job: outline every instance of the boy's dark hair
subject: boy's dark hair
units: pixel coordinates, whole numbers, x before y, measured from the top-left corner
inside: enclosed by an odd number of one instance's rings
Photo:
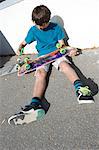
[[[32,12],[32,19],[36,24],[41,26],[45,23],[48,23],[50,19],[51,13],[51,12],[46,6],[42,5],[35,7]]]

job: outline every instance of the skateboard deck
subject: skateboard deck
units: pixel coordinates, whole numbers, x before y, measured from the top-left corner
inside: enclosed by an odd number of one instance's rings
[[[59,48],[53,52],[50,53],[43,56],[36,58],[38,59],[32,60],[28,58],[26,58],[26,60],[20,62],[22,63],[18,63],[19,67],[18,68],[18,76],[22,76],[23,75],[34,71],[38,68],[39,68],[44,65],[46,65],[55,61],[55,60],[60,58],[69,54],[69,53],[73,48],[68,46],[64,46],[60,48]]]

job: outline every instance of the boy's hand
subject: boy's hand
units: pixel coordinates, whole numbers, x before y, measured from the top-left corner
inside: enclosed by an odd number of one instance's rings
[[[27,45],[25,41],[23,41],[19,46],[19,47],[16,53],[19,57],[20,54],[21,56],[23,52],[25,46]]]
[[[20,53],[19,48],[16,52],[16,56],[17,54],[19,57]]]
[[[77,55],[78,53],[77,54],[78,50],[75,48],[74,48],[70,51],[69,56],[72,57],[73,57]]]

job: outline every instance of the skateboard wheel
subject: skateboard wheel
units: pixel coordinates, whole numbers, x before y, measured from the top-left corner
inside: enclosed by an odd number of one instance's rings
[[[29,70],[30,69],[30,65],[28,64],[25,65],[26,70]]]
[[[20,69],[20,65],[18,64],[16,64],[16,70],[19,70]]]
[[[66,53],[66,49],[62,48],[60,51],[61,54],[65,54]]]
[[[25,64],[26,63],[29,61],[30,57],[26,57],[24,60]]]
[[[63,46],[59,43],[57,43],[56,46],[58,49],[62,47]]]
[[[21,58],[18,58],[17,61],[19,64],[21,62]]]

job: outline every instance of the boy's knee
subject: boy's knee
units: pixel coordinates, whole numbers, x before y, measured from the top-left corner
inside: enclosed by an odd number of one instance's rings
[[[70,65],[65,61],[64,61],[60,63],[59,66],[61,72],[64,72],[70,68]]]
[[[37,78],[41,79],[45,79],[47,74],[44,69],[39,69],[38,71],[37,69],[36,76]]]

